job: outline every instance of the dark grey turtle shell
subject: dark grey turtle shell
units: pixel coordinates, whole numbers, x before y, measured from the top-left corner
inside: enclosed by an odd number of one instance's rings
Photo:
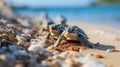
[[[83,36],[88,39],[89,39],[89,38],[85,32],[80,28],[77,28],[77,32],[78,34]]]
[[[79,36],[83,36],[88,39],[88,37],[86,33],[80,28],[77,26],[69,26],[67,29],[67,31],[71,33],[75,33],[79,35]]]

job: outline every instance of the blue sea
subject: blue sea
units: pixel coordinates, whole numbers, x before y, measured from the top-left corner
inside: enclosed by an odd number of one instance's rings
[[[56,8],[58,7],[53,8],[55,7],[51,8],[44,8],[46,7],[42,8],[15,8],[14,11],[19,14],[25,16],[36,16],[34,17],[38,16],[43,12],[47,12],[51,18],[54,18],[58,15],[62,15],[66,17],[67,18],[69,19],[67,20],[71,20],[73,21],[86,23],[93,24],[105,25],[115,28],[120,28],[120,6],[106,6],[92,7],[86,6],[88,7],[62,7]]]

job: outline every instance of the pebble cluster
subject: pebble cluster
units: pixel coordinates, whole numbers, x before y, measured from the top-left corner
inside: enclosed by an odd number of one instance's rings
[[[38,34],[39,29],[37,30],[33,29],[36,28],[40,28],[33,25],[33,27],[29,28],[30,27],[25,27],[20,24],[22,22],[9,21],[9,18],[1,17],[0,18],[0,62],[1,60],[0,65],[2,67],[35,67],[99,67],[105,67],[105,65],[99,62],[94,59],[92,59],[90,58],[94,55],[90,54],[86,55],[87,56],[82,56],[80,52],[72,51],[62,51],[55,49],[54,48],[52,44],[49,40],[45,40],[46,35],[40,35]]]
[[[0,7],[1,13],[0,14],[0,67],[106,67],[104,64],[95,60],[95,56],[98,58],[105,58],[101,55],[97,55],[89,54],[84,56],[82,55],[81,54],[80,46],[76,46],[73,48],[72,48],[73,46],[69,47],[71,51],[67,51],[69,50],[63,47],[67,47],[67,45],[62,47],[60,45],[60,49],[53,47],[53,42],[55,41],[51,41],[54,39],[47,40],[45,39],[47,34],[46,33],[45,31],[42,32],[42,36],[40,33],[41,25],[42,20],[43,22],[44,17],[39,17],[38,20],[31,18],[27,18],[15,15],[10,9],[5,12],[3,12],[7,10],[5,9],[6,10],[1,9],[1,7],[9,8],[7,5],[1,3],[5,3],[4,0],[1,0],[0,3],[2,6]],[[65,18],[64,20],[60,17],[58,16],[57,20],[55,21],[59,22],[59,20],[63,20],[62,22],[63,26],[67,20]],[[64,48],[64,50],[59,50],[62,48]],[[112,50],[108,50],[108,52],[110,51]]]

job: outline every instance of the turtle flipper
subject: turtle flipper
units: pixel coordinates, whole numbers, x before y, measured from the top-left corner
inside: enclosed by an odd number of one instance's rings
[[[44,30],[44,27],[42,27],[39,32],[41,35]]]
[[[89,48],[94,48],[94,44],[92,44],[92,43],[88,41],[89,40],[84,37],[82,35],[79,39],[80,43],[85,46]]]
[[[57,46],[62,40],[62,36],[59,36],[59,37],[55,43],[54,42],[54,46]]]
[[[48,32],[45,38],[45,40],[48,40],[50,37],[50,32]]]
[[[64,37],[65,31],[62,32],[62,33],[54,44],[54,46],[56,46],[61,42]]]

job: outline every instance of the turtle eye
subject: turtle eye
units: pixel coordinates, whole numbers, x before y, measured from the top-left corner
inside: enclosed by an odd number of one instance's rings
[[[52,28],[53,30],[57,30],[57,25],[53,25]]]
[[[54,29],[54,25],[50,25],[50,28],[53,29]]]
[[[54,28],[55,29],[58,27],[55,25]]]
[[[72,33],[74,30],[74,28],[71,27],[70,30]]]
[[[71,33],[75,30],[73,28],[69,28],[68,31],[69,32]]]
[[[50,23],[47,24],[50,25]]]
[[[50,27],[53,29],[54,29],[54,26]]]

